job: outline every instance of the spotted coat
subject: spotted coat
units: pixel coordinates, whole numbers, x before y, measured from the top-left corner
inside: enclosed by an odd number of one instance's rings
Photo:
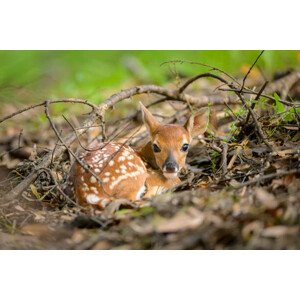
[[[89,172],[84,170],[80,164],[76,163],[72,166],[69,181],[72,187],[74,195],[79,204],[84,205],[90,204],[102,208],[115,198],[125,198],[131,200],[139,200],[145,191],[145,183],[147,176],[147,171],[143,162],[133,149],[126,145],[111,142],[109,143],[103,143],[95,145],[92,150],[84,153],[81,156],[82,161],[91,168],[98,178],[94,176]]]

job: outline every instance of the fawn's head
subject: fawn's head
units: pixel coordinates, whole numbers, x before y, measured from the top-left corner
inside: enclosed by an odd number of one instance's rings
[[[140,103],[142,113],[143,121],[147,128],[151,138],[152,148],[157,166],[162,170],[163,174],[166,178],[175,178],[184,166],[189,147],[193,136],[202,134],[205,132],[207,123],[207,114],[196,115],[195,118],[192,114],[184,125],[170,124],[163,124],[158,121],[142,103]]]

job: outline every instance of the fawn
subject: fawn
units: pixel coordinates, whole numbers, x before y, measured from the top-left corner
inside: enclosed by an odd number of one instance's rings
[[[144,197],[150,197],[171,188],[180,183],[178,174],[185,165],[186,158],[193,135],[203,134],[206,128],[204,120],[205,116],[204,114],[195,117],[191,115],[184,126],[172,124],[163,124],[158,121],[142,103],[140,103],[143,121],[150,135],[150,141],[144,146],[137,150],[133,149],[127,145],[114,142],[103,143],[99,143],[92,146],[91,151],[85,152],[80,158],[91,168],[101,181],[97,180],[90,172],[85,171],[79,163],[75,162],[72,167],[69,178],[69,183],[72,188],[72,192],[79,204],[84,205],[90,204],[102,209],[115,198],[125,198],[132,201],[138,200]]]

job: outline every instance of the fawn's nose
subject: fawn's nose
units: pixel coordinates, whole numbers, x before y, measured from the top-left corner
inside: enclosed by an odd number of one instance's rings
[[[179,171],[179,167],[174,158],[172,153],[169,153],[169,154],[164,164],[163,165],[163,171],[167,173],[177,173]]]
[[[165,163],[164,167],[164,171],[171,173],[174,173],[178,171],[178,165],[174,162],[168,162],[166,163]]]

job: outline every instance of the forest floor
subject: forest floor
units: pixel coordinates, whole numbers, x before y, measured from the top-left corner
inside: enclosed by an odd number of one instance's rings
[[[246,81],[248,90],[243,86],[243,77],[227,89],[210,79],[204,78],[187,86],[185,92],[197,99],[210,99],[210,109],[216,112],[218,123],[214,128],[210,126],[205,134],[196,138],[193,142],[187,158],[187,168],[181,174],[182,184],[173,190],[135,204],[124,200],[117,200],[103,211],[79,207],[66,200],[59,200],[59,188],[65,180],[70,166],[68,151],[63,152],[44,168],[40,168],[41,160],[58,145],[58,138],[48,122],[44,122],[38,129],[27,128],[25,123],[37,113],[30,110],[18,117],[17,121],[24,129],[21,133],[8,125],[0,140],[0,198],[5,199],[6,194],[21,183],[33,172],[39,172],[37,177],[18,195],[0,203],[0,249],[300,249],[300,106],[300,80],[297,71],[278,74],[264,87],[265,81],[253,71]],[[130,134],[140,125],[139,117],[135,114],[137,101],[126,100],[108,113],[106,128],[108,138],[122,127],[123,131],[117,139],[127,139],[131,146],[145,141],[145,132],[142,128],[134,136]],[[181,123],[188,114],[186,103],[165,99],[161,103],[151,108],[162,120]],[[53,122],[66,137],[66,131],[72,132],[67,122],[57,116]],[[147,104],[160,100],[160,96],[151,96],[147,93],[135,97]],[[91,137],[102,133],[97,129],[80,137],[83,144]],[[122,119],[117,112],[121,108],[134,113]],[[86,116],[70,119],[77,129]],[[225,104],[217,99],[234,99]],[[80,146],[76,141],[71,147],[75,149]],[[192,103],[195,111],[198,103]],[[215,98],[220,103],[214,106]]]

